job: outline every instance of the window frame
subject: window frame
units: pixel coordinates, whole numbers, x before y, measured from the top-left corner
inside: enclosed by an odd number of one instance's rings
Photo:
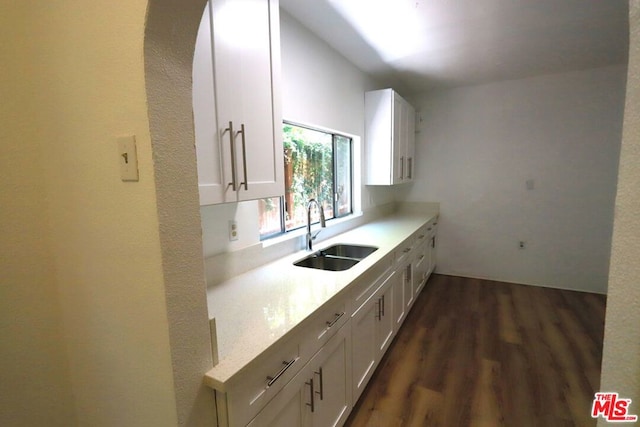
[[[354,177],[354,171],[355,167],[354,160],[355,155],[354,150],[354,137],[341,132],[330,130],[323,128],[287,120],[282,120],[282,128],[286,125],[307,129],[313,131],[325,133],[331,136],[331,143],[332,183],[333,195],[332,199],[333,217],[326,222],[332,222],[336,220],[345,218],[354,214],[354,192],[355,188]],[[349,142],[349,207],[349,211],[343,214],[339,214],[338,203],[337,184],[338,170],[337,153],[338,137],[343,138]],[[285,212],[286,194],[269,198],[267,199],[279,199],[280,230],[278,231],[266,234],[260,234],[260,241],[265,241],[269,239],[279,237],[304,228],[307,224],[286,230]],[[320,221],[316,221],[311,224],[316,224]],[[285,155],[284,150],[282,155]]]

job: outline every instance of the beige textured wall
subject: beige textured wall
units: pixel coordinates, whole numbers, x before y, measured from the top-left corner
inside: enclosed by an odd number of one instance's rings
[[[4,2],[0,16],[1,45],[0,104],[3,184],[0,188],[2,212],[1,277],[0,424],[4,426],[175,426],[178,422],[170,343],[154,171],[145,84],[144,38],[147,0],[96,2],[67,0],[52,2]],[[115,136],[125,134],[137,135],[140,182],[124,183],[120,180]]]
[[[202,249],[202,236],[198,192],[192,110],[191,87],[193,53],[197,30],[206,0],[186,2],[182,0],[150,0],[145,38],[145,63],[149,116],[154,159],[157,201],[164,282],[166,292],[178,425],[201,426],[215,425],[215,417],[213,391],[203,384],[203,374],[211,368],[212,364]]]
[[[63,336],[61,311],[57,299],[55,272],[48,234],[46,180],[44,175],[42,151],[46,142],[39,121],[40,115],[38,103],[45,98],[39,81],[43,77],[38,67],[39,47],[31,34],[38,31],[38,24],[29,18],[34,4],[26,2],[3,3],[0,15],[0,267],[0,425],[9,427],[18,426],[69,426],[75,424],[72,394]]]
[[[32,3],[40,25],[35,36],[39,37],[43,99],[38,108],[46,161],[45,172],[53,253],[63,314],[77,418],[80,426],[176,425],[176,415],[155,193],[153,165],[146,100],[143,48],[147,0],[118,0],[111,2],[89,2],[82,0],[66,0],[62,2]],[[136,134],[140,181],[133,183],[120,181],[116,135]]]
[[[632,399],[631,412],[640,416],[640,211],[640,0],[631,0],[630,5],[630,50],[623,135],[616,201],[605,330],[602,374],[600,391],[617,391],[622,397]],[[597,425],[607,425],[601,418]]]

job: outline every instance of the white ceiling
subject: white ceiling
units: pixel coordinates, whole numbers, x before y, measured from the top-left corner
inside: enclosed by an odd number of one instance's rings
[[[439,87],[450,87],[521,78],[529,76],[626,63],[628,52],[628,0],[280,0],[281,6],[291,15],[363,70],[400,91],[420,92]],[[392,41],[399,46],[397,55],[381,54],[382,50],[371,45],[371,37],[362,36],[348,20],[332,4],[358,2],[366,8],[372,8],[375,3],[390,3],[395,7],[412,11],[411,20],[419,22],[419,29],[405,41]],[[392,13],[387,13],[389,22],[374,23],[387,41],[401,33],[391,27]],[[368,11],[364,9],[358,15],[362,16]]]

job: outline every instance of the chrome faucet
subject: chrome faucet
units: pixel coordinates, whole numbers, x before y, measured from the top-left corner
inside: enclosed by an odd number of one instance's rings
[[[325,228],[326,224],[325,219],[323,207],[314,199],[310,199],[308,203],[307,210],[307,235],[306,233],[307,250],[313,250],[312,243],[320,232],[322,230],[318,230],[313,236],[311,230],[311,209],[314,203],[318,208],[320,213],[320,222],[321,228]]]

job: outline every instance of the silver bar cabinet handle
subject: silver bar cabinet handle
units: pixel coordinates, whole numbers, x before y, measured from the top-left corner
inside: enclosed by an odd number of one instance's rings
[[[334,314],[336,317],[331,321],[326,321],[327,329],[332,327],[345,313],[344,310],[343,312]]]
[[[242,141],[242,148],[243,166],[244,182],[240,184],[240,186],[244,185],[246,191],[248,189],[247,166],[246,148],[245,131],[245,125],[241,123],[241,129],[238,133],[242,135],[241,143]]]
[[[311,407],[311,410],[312,414],[315,410],[314,393],[314,382],[312,377],[309,382],[305,382],[305,384],[310,386],[310,403],[306,403],[306,405]]]
[[[320,384],[319,385],[320,391],[315,393],[320,395],[320,400],[323,400],[323,370],[321,366],[319,369],[319,371],[315,371],[315,374],[319,375]]]
[[[233,191],[236,191],[237,187],[236,182],[236,160],[235,155],[236,157],[234,142],[234,138],[233,125],[232,121],[229,121],[229,126],[223,132],[223,133],[228,131],[230,136],[231,163],[232,182],[228,185],[231,185]]]
[[[273,385],[285,372],[288,369],[300,358],[298,357],[297,357],[288,362],[286,361],[281,362],[285,365],[275,376],[267,376],[267,387],[269,387]]]

